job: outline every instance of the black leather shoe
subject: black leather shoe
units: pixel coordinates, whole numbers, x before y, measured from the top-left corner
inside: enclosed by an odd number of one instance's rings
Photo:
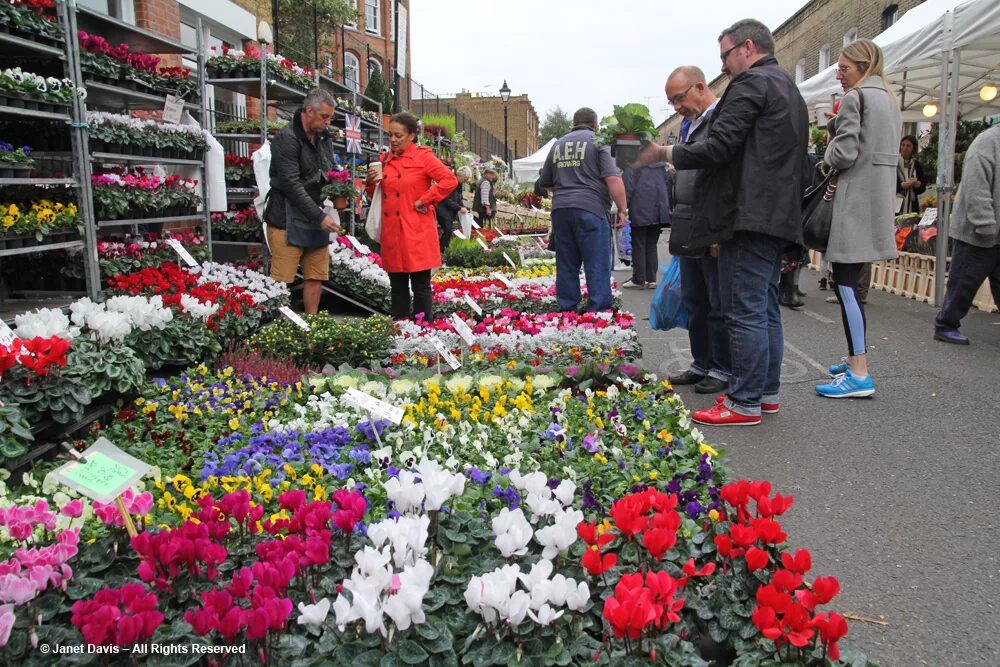
[[[698,374],[689,370],[677,375],[669,376],[668,379],[672,385],[693,385],[698,383],[707,378],[707,376]]]
[[[696,384],[694,388],[697,394],[718,394],[727,390],[729,385],[728,381],[721,380],[710,376],[705,376],[701,381]]]

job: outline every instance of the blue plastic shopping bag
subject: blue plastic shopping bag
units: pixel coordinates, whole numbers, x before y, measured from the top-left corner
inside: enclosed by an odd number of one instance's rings
[[[659,265],[663,274],[651,303],[649,320],[651,328],[655,330],[665,331],[674,328],[687,329],[689,314],[683,303],[681,289],[680,260],[675,255],[668,266]]]

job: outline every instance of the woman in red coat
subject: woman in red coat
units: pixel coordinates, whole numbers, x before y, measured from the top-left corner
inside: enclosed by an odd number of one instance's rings
[[[431,269],[442,265],[434,206],[446,198],[457,186],[457,178],[428,148],[416,146],[418,123],[416,117],[408,113],[393,114],[389,127],[390,152],[382,157],[380,175],[377,168],[368,170],[367,189],[370,198],[377,184],[381,182],[382,212],[381,245],[383,266],[389,275],[391,288],[391,312],[393,319],[403,319],[422,314],[425,321],[433,320],[432,304]],[[411,304],[410,287],[414,296]]]

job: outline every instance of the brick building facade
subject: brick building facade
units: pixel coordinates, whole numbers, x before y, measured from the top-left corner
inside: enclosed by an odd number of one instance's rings
[[[536,111],[527,94],[511,96],[508,102],[508,145],[512,159],[517,159],[533,153],[538,150],[539,119]],[[439,103],[450,105],[464,114],[491,134],[502,141],[504,136],[504,104],[500,96],[475,96],[467,92],[462,92],[451,98],[440,98]]]
[[[872,39],[891,25],[908,10],[920,4],[924,0],[811,0],[773,31],[775,42],[775,54],[782,66],[796,82],[803,82],[837,61],[844,45],[859,38]],[[658,127],[661,138],[665,141],[671,136],[678,137],[681,117],[675,114]],[[711,87],[720,96],[729,81],[724,74],[711,81]]]

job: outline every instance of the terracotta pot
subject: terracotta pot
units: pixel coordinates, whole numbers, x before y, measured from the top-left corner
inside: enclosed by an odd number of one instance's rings
[[[615,138],[617,140],[638,140],[638,135],[634,133],[626,133],[624,134],[616,135]]]
[[[348,198],[343,196],[338,196],[333,199],[334,207],[338,210],[343,210],[348,208]]]

